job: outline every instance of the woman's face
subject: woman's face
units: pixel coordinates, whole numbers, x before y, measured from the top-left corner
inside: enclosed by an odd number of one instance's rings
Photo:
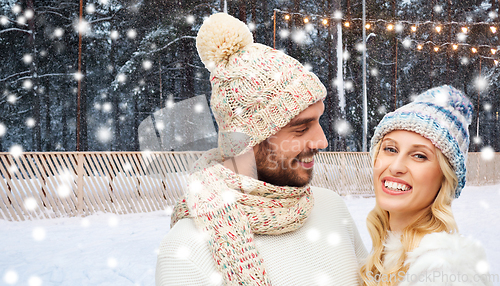
[[[435,146],[427,139],[416,133],[402,130],[397,130],[386,134],[382,140],[379,152],[375,160],[373,176],[376,199],[378,205],[384,210],[388,211],[390,215],[390,219],[395,218],[403,218],[405,222],[409,223],[418,217],[434,200],[441,186],[443,175],[437,159],[436,150]]]

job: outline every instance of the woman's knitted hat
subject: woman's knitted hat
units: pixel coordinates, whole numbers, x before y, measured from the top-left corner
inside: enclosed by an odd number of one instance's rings
[[[219,13],[211,16],[204,22],[199,31],[196,40],[196,45],[201,59],[205,66],[211,73],[210,79],[212,87],[211,107],[219,128],[218,144],[222,157],[232,157],[244,153],[253,147],[276,133],[302,111],[312,104],[326,97],[326,88],[314,74],[307,71],[301,63],[282,52],[261,44],[253,43],[252,34],[246,25],[237,19],[225,13]]]
[[[371,140],[371,155],[374,156],[376,151],[374,148],[381,139],[388,133],[394,130],[403,130],[412,131],[419,134],[428,139],[444,154],[449,161],[458,178],[458,185],[455,191],[455,198],[458,198],[465,184],[466,178],[466,162],[469,143],[469,136],[468,127],[471,122],[473,107],[468,98],[460,91],[450,86],[444,85],[429,90],[417,96],[413,102],[399,108],[393,112],[386,114],[376,128],[373,136]]]

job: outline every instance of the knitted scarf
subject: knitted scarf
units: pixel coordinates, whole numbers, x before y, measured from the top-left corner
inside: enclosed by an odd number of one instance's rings
[[[310,187],[287,187],[275,186],[243,175],[237,174],[226,168],[221,163],[219,150],[213,149],[203,154],[196,163],[193,171],[188,178],[188,191],[185,196],[178,201],[172,215],[172,226],[179,220],[186,217],[194,218],[198,228],[206,232],[210,249],[214,260],[219,271],[222,275],[226,285],[272,285],[265,270],[264,262],[257,249],[254,240],[254,234],[262,234],[275,235],[293,231],[301,227],[312,210],[314,202]]]

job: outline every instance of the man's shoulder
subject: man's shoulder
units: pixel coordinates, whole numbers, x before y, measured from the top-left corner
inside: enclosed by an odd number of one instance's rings
[[[312,185],[311,190],[315,199],[315,204],[328,205],[335,204],[344,205],[345,207],[345,203],[341,196],[339,195],[334,191],[333,190],[320,187],[313,186]]]

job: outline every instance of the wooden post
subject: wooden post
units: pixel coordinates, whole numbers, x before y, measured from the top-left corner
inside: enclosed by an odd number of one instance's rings
[[[79,215],[82,216],[83,214],[83,185],[84,168],[83,164],[85,159],[83,154],[79,153],[77,157],[77,210]]]

